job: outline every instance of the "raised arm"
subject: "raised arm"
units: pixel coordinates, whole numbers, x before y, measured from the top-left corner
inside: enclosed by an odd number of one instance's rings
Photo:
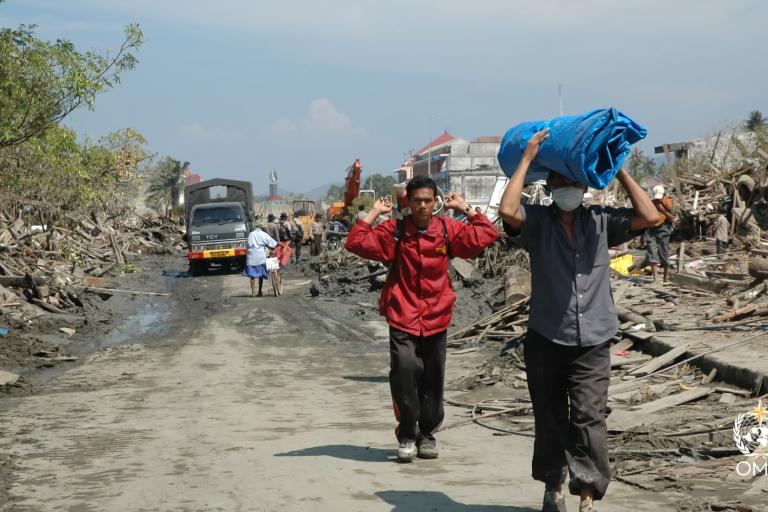
[[[372,225],[379,216],[392,211],[392,203],[388,199],[380,198],[374,205],[372,209],[365,218],[357,222],[350,231],[345,242],[345,248],[350,252],[366,259],[387,263],[394,259],[394,231],[395,219],[382,223],[374,229]]]
[[[475,257],[484,249],[500,237],[496,228],[486,217],[470,207],[464,198],[460,194],[449,193],[446,197],[445,208],[464,212],[470,221],[467,225],[457,221],[452,221],[447,225],[450,238],[452,256],[468,259]]]
[[[659,212],[647,194],[626,171],[622,168],[617,175],[616,178],[625,190],[632,204],[634,211],[634,215],[631,222],[631,230],[635,231],[655,226],[659,221]]]
[[[528,169],[537,156],[541,143],[549,137],[549,130],[542,130],[533,135],[529,140],[520,162],[515,172],[508,182],[501,200],[498,212],[501,218],[514,229],[519,229],[524,221],[524,216],[520,210],[521,198],[525,180]]]

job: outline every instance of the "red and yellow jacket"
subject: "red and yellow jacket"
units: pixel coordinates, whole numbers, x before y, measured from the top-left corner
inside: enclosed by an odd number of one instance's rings
[[[425,232],[421,235],[409,215],[405,220],[403,237],[398,246],[395,240],[396,219],[389,219],[375,228],[359,220],[348,235],[345,246],[347,250],[363,258],[389,264],[393,262],[397,252],[397,260],[392,267],[380,298],[380,314],[384,316],[390,326],[417,336],[429,336],[448,329],[452,316],[455,297],[448,273],[449,251],[451,256],[468,259],[476,256],[499,237],[497,230],[485,216],[477,214],[467,225],[449,218],[432,218]]]

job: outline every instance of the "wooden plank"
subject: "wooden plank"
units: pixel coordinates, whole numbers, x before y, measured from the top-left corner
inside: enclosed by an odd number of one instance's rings
[[[719,282],[711,279],[684,273],[670,273],[669,278],[672,282],[683,286],[700,290],[715,294],[719,294],[727,287],[726,283]]]
[[[662,355],[653,359],[640,367],[629,372],[630,375],[635,376],[643,376],[654,372],[671,363],[676,359],[684,354],[689,348],[690,344],[686,343],[674,348]]]
[[[669,408],[684,404],[698,399],[708,395],[714,391],[712,389],[699,387],[701,388],[693,388],[678,394],[672,395],[650,402],[629,408],[630,410],[643,415],[653,414]]]
[[[616,356],[615,354],[611,354],[611,367],[612,369],[624,366],[628,366],[640,364],[651,361],[653,359],[652,356],[646,354],[642,354],[630,357],[626,357]]]
[[[648,383],[646,379],[641,379],[639,380],[635,379],[635,380],[623,382],[609,387],[608,394],[609,397],[640,389]]]
[[[622,340],[615,344],[610,347],[612,353],[620,352],[624,352],[630,350],[634,344],[633,340]]]
[[[613,295],[614,302],[615,304],[619,302],[628,289],[632,284],[630,281],[623,281],[618,285],[616,290]]]
[[[752,396],[752,392],[750,390],[746,390],[737,388],[723,387],[716,387],[712,390],[719,393],[728,393],[741,396],[748,398]]]

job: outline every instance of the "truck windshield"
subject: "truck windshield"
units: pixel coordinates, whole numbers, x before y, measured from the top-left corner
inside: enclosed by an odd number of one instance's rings
[[[239,208],[231,206],[221,206],[217,207],[205,208],[195,210],[192,217],[191,224],[193,226],[198,226],[206,224],[218,224],[232,222],[242,222],[243,219]]]

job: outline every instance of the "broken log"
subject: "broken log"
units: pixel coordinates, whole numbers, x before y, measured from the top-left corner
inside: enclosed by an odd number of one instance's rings
[[[689,347],[689,344],[683,344],[672,349],[664,354],[653,359],[647,363],[629,372],[629,375],[635,376],[637,377],[653,373],[670,363],[674,363],[674,360],[686,353]]]
[[[153,292],[141,291],[107,288],[87,287],[82,291],[86,291],[96,293],[123,293],[135,295],[163,296],[170,296],[173,295],[169,293],[157,292]]]
[[[39,277],[25,276],[9,276],[0,276],[0,286],[8,287],[27,288],[31,288],[42,285],[47,283],[47,280]]]
[[[738,320],[743,318],[749,316],[757,311],[757,307],[754,303],[741,308],[735,309],[729,312],[718,315],[712,318],[712,323],[719,323],[731,320]]]

